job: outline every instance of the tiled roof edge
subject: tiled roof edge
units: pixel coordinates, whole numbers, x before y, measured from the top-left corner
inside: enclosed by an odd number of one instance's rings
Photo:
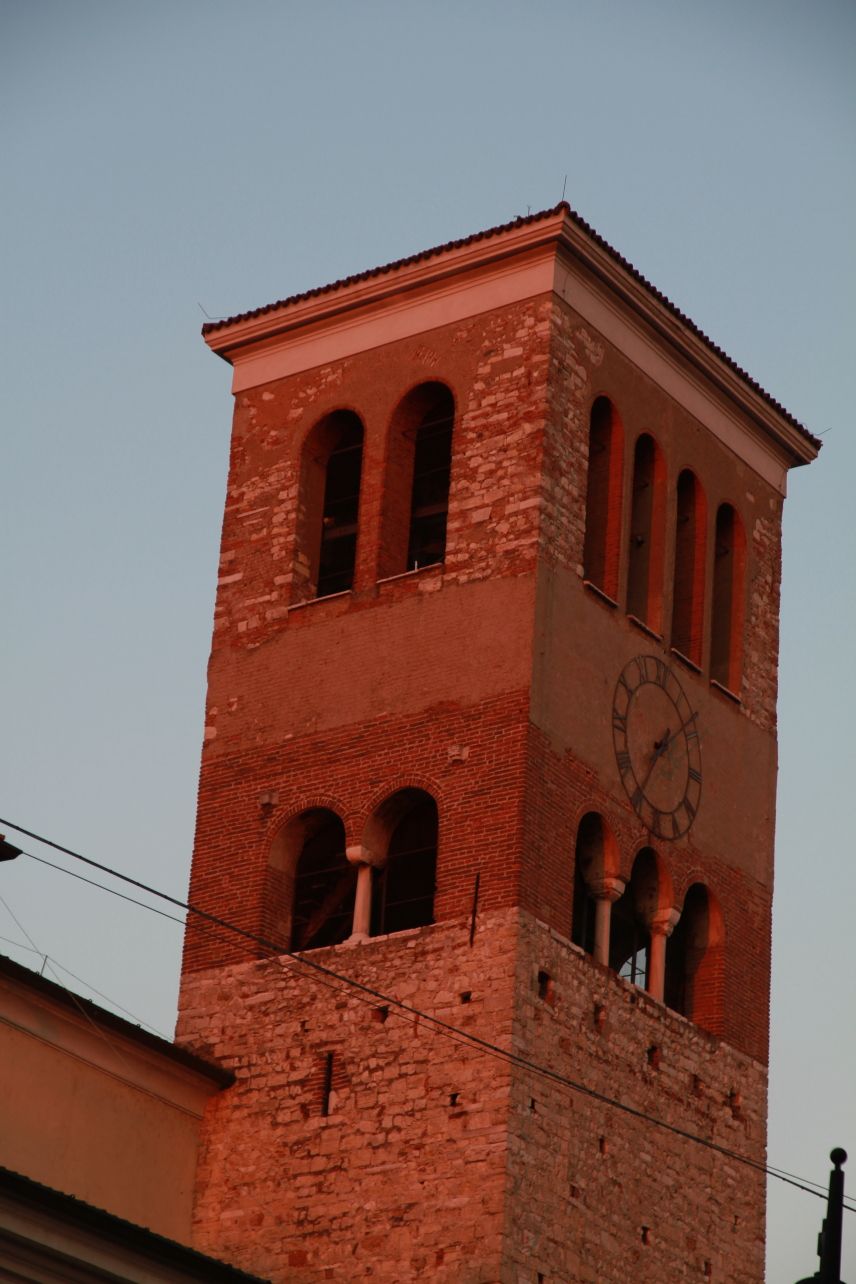
[[[281,308],[335,291],[429,259],[435,256],[468,246],[487,239],[555,216],[562,212],[574,216],[565,201],[554,208],[519,217],[506,223],[416,253],[402,258],[293,295],[249,311],[206,323],[202,327],[202,334],[207,335],[234,324],[259,317]]]
[[[391,262],[285,298],[249,311],[203,324],[202,334],[207,336],[234,324],[254,319],[293,304],[334,292],[338,290],[476,243],[562,214],[568,218],[660,303],[777,413],[804,436],[817,451],[823,443],[722,349],[665,295],[611,245],[566,202],[562,201],[558,205],[422,251]]]

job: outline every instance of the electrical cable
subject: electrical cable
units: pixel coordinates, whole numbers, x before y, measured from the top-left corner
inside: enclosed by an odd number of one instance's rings
[[[341,993],[352,992],[355,997],[373,1008],[386,1008],[389,1013],[424,1022],[440,1034],[458,1044],[481,1052],[535,1074],[639,1120],[653,1125],[741,1164],[820,1198],[826,1198],[825,1188],[742,1154],[613,1098],[514,1052],[505,1049],[439,1018],[304,956],[300,956],[259,935],[159,890],[6,819],[0,817],[0,826],[6,826],[68,856],[185,911],[211,926],[250,941],[265,950],[269,958],[299,976],[306,976]],[[152,907],[26,852],[26,856],[117,896],[176,921],[181,921]],[[844,1202],[847,1211],[856,1212],[856,1205]],[[283,958],[291,959],[291,964],[282,963]]]

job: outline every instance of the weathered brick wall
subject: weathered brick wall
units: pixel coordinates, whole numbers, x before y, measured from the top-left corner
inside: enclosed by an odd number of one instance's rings
[[[730,503],[738,512],[746,534],[745,614],[742,682],[739,693],[742,714],[765,729],[774,730],[777,683],[781,521],[781,496],[740,460],[674,399],[563,302],[555,302],[552,313],[548,407],[545,426],[541,555],[543,563],[567,568],[582,578],[588,445],[591,406],[597,397],[605,394],[617,409],[624,427],[624,489],[619,604],[625,606],[629,515],[634,443],[639,433],[651,433],[664,453],[666,466],[666,538],[662,572],[664,644],[670,646],[676,482],[682,468],[694,470],[706,499],[707,556],[703,671],[708,672],[714,526],[719,503]]]
[[[237,1084],[221,1096],[204,1121],[196,1206],[195,1239],[197,1246],[279,1283],[310,1284],[326,1279],[486,1284],[498,1280],[504,1202],[510,1075],[508,1064],[452,1042],[415,1018],[377,1012],[350,993],[298,974],[284,959],[185,976],[178,1039],[235,1070]],[[512,914],[482,914],[472,949],[467,919],[375,940],[361,947],[344,946],[313,952],[312,959],[506,1048],[510,1046],[514,978],[515,922]],[[334,1052],[333,1087],[328,1116],[322,1116],[324,1068],[327,1052]]]
[[[558,755],[548,737],[538,727],[530,726],[526,764],[526,797],[521,854],[520,904],[565,937],[571,934],[574,872],[573,857],[579,820],[592,810],[607,818],[616,842],[620,862],[615,872],[629,883],[636,853],[651,841],[629,806],[616,806],[615,799],[595,772],[581,764],[569,750]],[[680,911],[689,887],[700,880],[708,887],[722,911],[726,932],[721,1013],[711,1031],[762,1064],[767,1063],[769,1021],[771,886],[735,866],[728,853],[700,850],[690,835],[680,842],[656,846],[673,888],[673,905]]]
[[[708,1279],[729,1284],[761,1284],[764,1272],[764,1174],[596,1099],[523,1071],[515,1071],[511,1100],[508,1218],[502,1279],[520,1284],[547,1284],[657,1284]],[[524,914],[518,943],[514,1051],[628,1107],[761,1163],[765,1160],[766,1074],[763,1067],[659,1005],[582,954],[564,938]],[[550,975],[549,999],[539,997],[538,971]]]
[[[464,582],[474,578],[520,573],[534,565],[538,520],[541,432],[545,412],[550,316],[550,301],[537,299],[373,350],[242,393],[236,401],[215,621],[215,650],[224,644],[258,646],[290,624],[289,607],[302,600],[300,564],[302,551],[297,543],[301,446],[314,427],[326,415],[343,408],[359,414],[365,430],[355,591],[361,605],[373,599],[381,555],[382,509],[390,433],[399,402],[413,387],[427,380],[446,383],[456,399],[456,416],[444,583]]]
[[[764,727],[775,728],[778,684],[779,627],[781,578],[781,547],[782,501],[779,496],[762,496],[746,528],[748,596],[747,601],[747,624],[745,634],[742,695],[748,716]]]
[[[757,1158],[763,1158],[772,869],[780,498],[641,370],[565,305],[543,296],[271,383],[238,397],[212,655],[191,900],[201,907],[278,941],[270,857],[278,831],[303,808],[327,806],[343,818],[348,844],[358,844],[373,810],[396,789],[415,784],[435,796],[440,819],[434,927],[311,955],[363,981],[527,1054],[594,1088]],[[191,919],[186,937],[179,1037],[236,1069],[238,1083],[211,1108],[199,1178],[198,1246],[280,1281],[427,1279],[465,1284],[602,1284],[705,1278],[756,1284],[762,1279],[763,1182],[713,1152],[445,1040],[421,1023],[378,1017],[353,997],[298,976],[252,944]],[[726,921],[720,1041],[628,987],[570,945],[575,831],[584,812],[598,810],[615,834],[625,880],[640,848],[650,842],[617,777],[609,711],[616,678],[631,654],[659,650],[668,660],[674,528],[674,491],[681,468],[692,467],[707,495],[709,530],[719,502],[734,504],[747,533],[746,630],[740,704],[710,687],[708,640],[701,670],[679,670],[703,726],[704,798],[691,833],[658,847],[679,909],[690,884],[704,882]],[[426,380],[445,382],[457,402],[445,565],[377,581],[391,565],[389,436],[401,397]],[[366,428],[354,592],[306,603],[304,551],[298,547],[300,450],[317,422],[338,408],[357,412]],[[582,588],[589,412],[596,396],[609,395],[625,424],[625,476],[618,605]],[[641,631],[625,615],[632,442],[641,431],[656,436],[667,463],[662,639]],[[326,1053],[334,1052],[332,1112],[320,1114]],[[480,924],[470,948],[467,916],[480,875]],[[538,969],[551,973],[554,1002],[537,998]],[[704,636],[710,638],[711,533]]]
[[[197,854],[191,900],[198,907],[287,947],[269,916],[270,860],[275,837],[288,819],[313,806],[328,806],[344,820],[348,845],[358,843],[375,808],[397,789],[412,785],[428,790],[438,803],[439,820],[436,918],[445,920],[466,913],[471,905],[476,875],[480,877],[479,901],[484,908],[514,904],[518,895],[520,833],[522,821],[528,697],[525,691],[483,701],[471,708],[429,708],[420,716],[380,716],[354,727],[336,728],[212,761],[202,775],[197,816]],[[259,954],[253,944],[191,917],[185,937],[184,970],[197,970]],[[278,800],[270,812],[258,800],[272,791]]]
[[[763,1268],[763,1177],[713,1152],[501,1060],[452,1041],[417,1019],[379,1012],[333,982],[321,983],[286,959],[248,963],[184,978],[180,1042],[233,1068],[238,1082],[214,1103],[205,1121],[196,1206],[195,1241],[199,1248],[288,1284],[369,1278],[397,1284],[426,1279],[447,1284],[537,1284],[539,1276],[551,1284],[638,1284],[706,1278],[737,1284],[760,1284]],[[312,959],[646,1113],[758,1159],[764,1158],[765,1074],[761,1067],[639,994],[530,916],[509,910],[480,914],[472,947],[467,919],[312,954]],[[334,1054],[330,1115],[322,1115],[325,1057]],[[551,976],[550,999],[539,998],[538,970]]]

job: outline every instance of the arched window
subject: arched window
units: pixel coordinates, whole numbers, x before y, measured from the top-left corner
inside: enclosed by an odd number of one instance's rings
[[[746,544],[742,523],[735,509],[729,504],[722,504],[717,511],[715,540],[711,632],[711,678],[733,693],[739,695],[741,678],[744,611],[744,587]]]
[[[584,574],[586,579],[614,600],[617,596],[620,541],[623,441],[623,430],[619,416],[608,398],[601,396],[596,399],[592,407],[590,420],[584,556]]]
[[[634,459],[628,566],[627,612],[659,634],[662,629],[662,595],[664,515],[663,495],[665,478],[665,469],[662,454],[650,434],[642,434],[636,441]]]
[[[364,428],[358,416],[350,411],[337,411],[323,419],[311,433],[303,447],[295,572],[298,597],[322,597],[352,589],[355,571]]]
[[[387,463],[379,573],[382,578],[444,561],[445,556],[455,402],[450,391],[444,384],[433,382],[421,385],[409,393],[398,406],[392,420]]]
[[[683,470],[677,483],[675,554],[672,606],[672,647],[697,666],[701,667],[704,606],[706,508],[703,490],[691,470]]]
[[[309,809],[289,821],[277,835],[272,846],[268,873],[263,924],[265,935],[292,950],[302,950],[337,944],[351,936],[357,871],[345,857],[345,830],[341,819],[330,809],[318,807]]]
[[[680,919],[668,943],[666,962],[665,1003],[711,1033],[722,1034],[723,955],[724,932],[721,913],[715,900],[704,884],[691,885],[686,895]]]
[[[580,851],[580,839],[578,835],[574,874],[574,880],[571,939],[578,946],[591,955],[594,951],[596,910],[595,901],[586,883]]]
[[[618,850],[610,828],[598,813],[589,812],[582,817],[578,829],[575,849],[574,894],[571,940],[606,965],[609,958],[610,915],[611,903],[624,883],[617,877]]]
[[[663,978],[663,949],[664,937],[659,930],[671,904],[672,894],[671,882],[660,859],[651,847],[640,849],[635,859],[630,880],[624,893],[613,906],[609,962],[611,968],[633,984],[650,992],[661,999]],[[652,956],[652,927],[657,932],[656,951]]]
[[[381,847],[372,890],[371,935],[383,935],[429,924],[434,921],[438,827],[437,807],[433,798],[422,790],[410,788],[399,791],[382,805],[369,827],[371,848]]]

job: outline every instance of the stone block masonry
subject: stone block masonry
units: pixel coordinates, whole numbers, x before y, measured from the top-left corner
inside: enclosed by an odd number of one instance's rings
[[[186,975],[182,990],[179,1042],[232,1068],[238,1083],[212,1104],[205,1121],[196,1200],[195,1239],[199,1248],[271,1277],[275,1284],[313,1284],[321,1280],[434,1281],[438,1284],[641,1284],[710,1279],[736,1284],[761,1284],[763,1272],[763,1176],[708,1149],[435,1031],[429,1023],[362,1000],[333,981],[314,979],[301,963],[282,957]],[[510,909],[480,915],[472,948],[466,918],[312,954],[311,959],[645,1113],[763,1162],[766,1077],[764,1068],[661,1006],[593,962],[563,937],[524,912]]]
[[[302,963],[192,918],[186,930],[179,1039],[233,1069],[238,1080],[207,1111],[194,1214],[197,1245],[282,1284],[435,1281],[439,1284],[762,1284],[765,1180],[759,1171],[680,1134],[688,1132],[760,1163],[764,1160],[776,756],[775,723],[782,500],[788,468],[811,460],[819,444],[563,206],[475,238],[205,329],[210,346],[234,365],[236,397],[190,896],[193,903],[284,950],[292,940],[323,945]],[[314,960],[576,1082],[576,1089],[439,1033],[430,1023],[310,974]],[[625,673],[641,675],[633,706],[615,707]]]

